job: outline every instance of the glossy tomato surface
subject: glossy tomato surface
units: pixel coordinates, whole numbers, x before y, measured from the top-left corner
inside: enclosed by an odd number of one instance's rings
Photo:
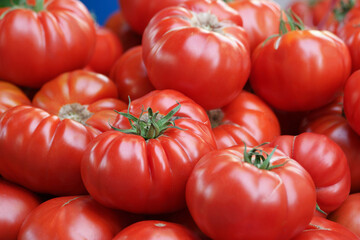
[[[360,103],[360,70],[359,70],[355,72],[354,72],[347,81],[345,86],[344,93],[344,109],[346,118],[349,124],[355,132],[359,135],[360,135],[360,107],[359,109]]]
[[[117,234],[113,240],[125,240],[129,239],[138,240],[157,240],[161,239],[182,240],[201,240],[195,234],[185,227],[179,224],[162,221],[150,220],[146,221],[141,221],[133,224],[124,229],[118,234]]]
[[[208,152],[215,149],[215,143],[209,120],[203,108],[181,93],[171,90],[157,90],[131,102],[129,113],[136,117],[143,115],[145,119],[150,114],[145,110],[150,106],[154,113],[159,111],[158,116],[160,120],[180,103],[180,110],[172,117],[176,128],[169,128],[156,137],[147,139],[140,135],[124,133],[116,130],[105,132],[97,137],[89,146],[83,156],[81,169],[82,177],[88,191],[97,201],[106,206],[136,213],[163,213],[176,211],[185,207],[185,185],[192,168],[201,157]],[[119,114],[113,125],[119,129],[130,129],[129,119]]]
[[[236,146],[225,149],[210,152],[202,158],[196,165],[188,180],[186,188],[186,199],[189,210],[195,221],[201,230],[212,239],[222,239],[273,240],[288,239],[303,231],[313,216],[316,198],[315,187],[310,175],[296,162],[277,149],[270,160],[270,166],[281,165],[271,170],[261,169],[249,163],[244,161],[244,147]],[[260,148],[258,154],[271,153],[274,148]]]
[[[5,80],[23,86],[38,88],[46,82],[64,72],[81,68],[86,66],[90,59],[95,45],[95,31],[94,22],[87,8],[79,0],[45,0],[44,9],[38,12],[27,8],[16,8],[9,10],[9,8],[1,8],[0,31],[2,34],[0,41],[0,79]]]
[[[250,70],[250,64],[249,45],[247,41],[247,36],[243,28],[228,19],[222,19],[224,12],[220,6],[214,7],[214,3],[199,11],[178,7],[167,8],[156,14],[145,30],[143,37],[143,59],[151,82],[156,89],[173,89],[183,93],[208,110],[221,107],[231,102],[240,92],[246,83]],[[227,17],[234,17],[225,11]]]
[[[31,105],[31,101],[29,99],[22,90],[15,85],[8,82],[2,81],[0,81],[0,113],[1,113],[12,107],[19,105]]]
[[[348,162],[344,153],[338,145],[325,135],[313,133],[303,133],[296,136],[288,136],[284,135],[278,137],[271,142],[270,146],[275,147],[275,146],[297,162],[309,172],[315,184],[317,191],[317,202],[321,210],[330,213],[339,207],[349,195],[351,182],[350,177],[350,171]]]
[[[70,196],[54,198],[43,203],[30,214],[21,227],[18,240],[33,240],[37,239],[46,240],[77,240],[81,239],[94,240],[110,240],[122,229],[131,223],[132,219],[125,213],[112,210],[104,207],[95,201],[89,196]]]
[[[40,204],[39,198],[33,193],[26,189],[14,184],[4,180],[0,178],[0,240],[16,240],[21,226],[28,214]]]
[[[347,48],[343,41],[334,35],[327,31],[307,30],[296,30],[285,33],[280,37],[271,38],[265,45],[259,46],[254,52],[252,56],[252,70],[250,80],[252,86],[256,94],[262,98],[272,106],[278,109],[288,111],[303,111],[315,109],[330,103],[342,90],[351,70],[351,59]]]

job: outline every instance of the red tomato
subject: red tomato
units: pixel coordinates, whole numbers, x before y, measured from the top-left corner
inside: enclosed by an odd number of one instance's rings
[[[60,110],[66,105],[77,103],[83,105],[89,105],[105,98],[116,98],[118,96],[115,83],[105,76],[88,71],[80,70],[75,71],[62,74],[44,85],[35,95],[32,102],[35,107],[41,108],[52,114],[59,114]],[[116,105],[121,105],[121,103],[113,103]],[[112,101],[117,102],[117,100],[109,100]]]
[[[157,240],[161,239],[182,240],[201,240],[196,235],[189,230],[183,226],[178,224],[162,221],[149,220],[147,221],[141,221],[133,224],[127,227],[118,234],[112,240],[126,240],[130,239],[135,240]]]
[[[145,28],[149,22],[152,17],[158,12],[166,7],[175,6],[187,0],[150,0],[152,1],[144,0],[119,0],[119,3],[122,10],[124,16],[126,20],[133,30],[140,34],[142,34]]]
[[[341,147],[344,152],[349,163],[351,176],[351,192],[360,192],[360,148],[357,146],[360,146],[360,136],[355,133],[350,126],[347,121],[342,114],[343,110],[342,105],[342,97],[339,97],[330,105],[318,110],[314,111],[304,120],[303,127],[303,131],[312,132],[326,135]]]
[[[244,29],[228,20],[220,21],[214,13],[221,12],[221,5],[214,3],[207,8],[216,10],[213,14],[210,10],[202,12],[196,12],[180,7],[167,8],[158,13],[147,27],[143,36],[143,59],[148,72],[149,78],[156,89],[173,89],[184,93],[206,109],[219,108],[231,102],[240,92],[246,83],[250,70],[249,47]]]
[[[284,135],[276,138],[270,144],[271,148],[275,146],[297,162],[309,172],[315,184],[317,192],[317,202],[321,210],[330,213],[340,206],[345,200],[349,194],[350,190],[350,172],[348,163],[345,154],[339,146],[329,138],[322,134],[308,133],[303,133],[297,136],[286,136]]]
[[[348,240],[356,240],[360,239],[359,237],[349,230],[343,226],[335,222],[326,219],[322,217],[315,216],[307,227],[302,233],[291,239],[292,240]]]
[[[131,217],[124,213],[108,209],[104,207],[95,201],[89,196],[68,196],[51,199],[43,203],[38,207],[27,217],[20,230],[18,240],[32,240],[36,239],[47,240],[77,240],[81,239],[94,240],[112,240],[115,235],[122,229],[131,223]]]
[[[137,46],[126,51],[116,62],[113,66],[111,71],[110,78],[114,80],[118,89],[119,97],[122,101],[128,102],[129,98],[133,100],[143,96],[148,93],[154,89],[148,77],[146,69],[142,59],[142,46]]]
[[[5,181],[0,178],[0,240],[16,240],[20,229],[21,225],[29,213],[40,204],[39,199],[34,194],[27,190],[9,182]]]
[[[360,21],[359,19],[355,19],[348,22],[338,30],[338,33],[339,37],[343,39],[347,46],[351,55],[352,63],[352,70],[353,72],[360,69],[360,50],[358,46],[359,46],[360,42],[360,29],[359,27]]]
[[[273,1],[265,0],[238,0],[227,3],[237,11],[244,21],[243,22],[243,26],[249,37],[249,41],[251,50],[252,52],[256,47],[258,45],[272,35],[278,33],[281,13],[281,8],[279,4]]]
[[[91,59],[88,65],[91,69],[98,73],[104,74],[105,75],[109,75],[111,69],[116,60],[120,57],[123,51],[123,48],[121,43],[117,36],[111,31],[101,26],[96,26],[96,40],[95,49]]]
[[[188,180],[186,188],[186,199],[189,210],[195,221],[201,230],[212,239],[231,239],[262,240],[289,239],[302,231],[310,221],[314,213],[316,198],[315,187],[310,175],[295,161],[289,158],[280,151],[272,148],[261,148],[257,150],[257,154],[263,154],[275,151],[267,165],[266,161],[252,158],[249,152],[244,157],[244,147],[237,146],[221,150],[212,151],[204,156],[196,165]],[[279,166],[270,170],[275,164]],[[246,160],[253,161],[253,165]],[[262,163],[263,170],[259,168]]]
[[[342,91],[344,84],[350,73],[351,67],[351,59],[347,48],[343,41],[334,35],[327,31],[307,30],[293,30],[282,35],[271,39],[264,45],[259,45],[252,55],[252,70],[250,80],[252,86],[256,94],[262,98],[275,108],[286,111],[302,111],[311,110],[320,107],[329,103]]]
[[[328,216],[328,220],[329,219],[338,223],[344,226],[357,235],[360,236],[360,193],[354,193],[356,194],[351,194],[341,206],[335,211]]]
[[[82,68],[87,64],[91,57],[95,43],[95,29],[93,20],[90,14],[84,5],[79,0],[46,0],[43,9],[37,12],[32,9],[21,7],[11,9],[5,8],[0,8],[0,31],[2,35],[0,42],[0,79],[12,82],[22,86],[37,88],[58,75],[64,72]]]
[[[31,105],[31,102],[22,90],[15,85],[12,84],[7,82],[1,81],[0,82],[0,114],[12,107],[20,105]]]
[[[256,146],[264,142],[272,141],[276,137],[280,135],[280,126],[276,116],[273,112],[260,98],[255,95],[245,91],[242,91],[231,103],[220,109],[212,110],[208,112],[211,121],[218,150],[235,145],[241,145],[244,143],[248,146]]]
[[[349,124],[358,135],[360,135],[360,108],[359,110],[360,102],[360,70],[354,72],[348,80],[347,80],[344,91],[344,109],[347,120]]]
[[[300,0],[298,1],[292,1],[288,7],[288,9],[289,9],[301,19],[305,25],[306,26],[310,27],[314,27],[312,11],[311,12],[311,8],[309,5],[307,1]]]
[[[119,131],[112,131],[104,132],[90,144],[83,157],[81,171],[84,183],[88,191],[97,201],[106,206],[136,213],[162,213],[175,211],[185,207],[185,184],[192,169],[200,157],[215,148],[215,143],[209,120],[204,110],[198,105],[187,97],[178,92],[171,90],[154,91],[132,102],[129,110],[130,114],[139,117],[142,113],[141,122],[150,121],[151,114],[146,109],[151,106],[153,112],[160,111],[156,121],[163,121],[165,115],[180,104],[180,109],[171,119],[177,128],[169,128],[149,137],[150,133],[156,132],[156,127],[152,126],[146,136],[141,131],[141,135],[124,133]],[[113,126],[119,129],[130,129],[129,119],[119,114]],[[140,123],[132,123],[136,126],[140,126]]]
[[[123,14],[121,10],[119,10],[109,16],[109,17],[106,21],[104,26],[109,29],[113,31],[118,37],[122,44],[124,52],[125,51],[129,49],[138,45],[141,45],[141,35],[140,35],[133,31],[125,20]]]
[[[117,90],[114,82],[102,75],[80,70],[61,75],[45,84],[34,97],[33,104],[43,109],[27,106],[19,107],[8,110],[0,119],[0,148],[2,153],[0,157],[0,172],[5,178],[27,187],[33,191],[58,195],[82,194],[86,192],[80,176],[80,162],[83,153],[89,142],[102,131],[109,130],[108,124],[113,118],[106,114],[99,114],[92,116],[96,112],[107,109],[114,109],[121,110],[126,108],[126,104],[116,99],[104,99],[117,96]],[[22,127],[18,128],[21,122]]]
[[[336,3],[340,2],[339,0],[333,1],[335,0],[316,0],[314,1],[309,1],[309,6],[310,6],[313,17],[313,22],[315,26],[321,25],[325,23],[327,18],[329,17],[331,13],[333,8],[335,7]]]

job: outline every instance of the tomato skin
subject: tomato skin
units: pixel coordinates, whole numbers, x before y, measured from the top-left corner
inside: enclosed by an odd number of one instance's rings
[[[2,81],[0,81],[0,114],[12,107],[19,105],[31,105],[31,101],[29,99],[22,90],[15,85],[8,82]]]
[[[84,105],[89,105],[105,98],[116,98],[118,96],[115,83],[105,76],[103,75],[88,71],[82,70],[78,70],[62,74],[43,85],[41,89],[37,92],[32,101],[33,106],[41,108],[52,114],[58,114],[61,107],[66,104],[77,103]]]
[[[326,218],[314,216],[310,223],[304,231],[290,240],[315,240],[313,239],[320,240],[357,240],[360,238],[343,226],[335,222],[326,219]]]
[[[74,0],[56,0],[52,1],[46,1],[46,10],[37,13],[29,9],[21,8],[10,11],[0,21],[0,32],[3,33],[0,42],[0,79],[8,81],[23,86],[38,88],[46,82],[64,72],[82,68],[87,64],[91,57],[93,49],[95,45],[95,30],[94,23],[90,14],[86,8],[80,1]],[[0,14],[4,13],[9,8],[1,8]],[[18,27],[19,26],[27,26],[26,28]]]
[[[327,218],[338,223],[344,226],[357,235],[360,236],[360,203],[360,193],[356,193],[349,195],[349,196],[343,204],[335,211],[331,213]]]
[[[308,171],[314,181],[317,191],[317,202],[321,210],[330,213],[340,206],[345,200],[349,194],[350,190],[350,169],[345,154],[339,146],[329,138],[324,135],[312,133],[303,133],[297,136],[279,136],[270,143],[271,148],[276,146],[291,158],[295,160]]]
[[[156,138],[147,140],[140,136],[132,134],[127,134],[117,131],[107,131],[97,137],[89,146],[83,156],[81,171],[82,177],[87,190],[97,201],[106,206],[136,213],[160,213],[173,212],[185,207],[185,184],[192,169],[200,157],[210,151],[215,149],[215,143],[209,120],[204,110],[194,102],[180,93],[172,90],[165,90],[161,91],[154,91],[132,102],[130,108],[130,113],[138,117],[143,109],[152,108],[154,112],[159,111],[163,116],[177,105],[176,100],[181,104],[181,109],[173,116],[181,118],[175,120],[175,125],[185,130],[181,130],[174,128],[167,129],[163,134]],[[119,115],[112,126],[121,129],[130,129],[129,120]]]
[[[304,120],[302,128],[302,131],[318,133],[319,134],[323,134],[327,136],[341,147],[344,152],[349,163],[351,176],[351,191],[352,193],[360,191],[360,157],[360,149],[357,147],[360,146],[360,137],[350,126],[347,121],[342,114],[343,110],[343,102],[342,97],[338,97],[334,102],[327,106],[318,110],[311,112]]]
[[[61,120],[56,115],[52,115],[38,108],[22,105],[10,109],[1,115],[0,120],[0,150],[2,154],[0,156],[0,174],[6,179],[19,184],[36,192],[53,194],[54,195],[65,195],[86,193],[80,174],[80,160],[85,149],[92,139],[100,133],[100,131],[72,120],[68,119]]]
[[[4,180],[0,178],[0,240],[16,240],[20,229],[21,225],[29,213],[40,204],[38,197],[34,194],[26,189]]]
[[[116,60],[120,57],[123,52],[123,48],[121,43],[117,36],[111,31],[101,26],[96,26],[96,42],[94,52],[88,65],[91,69],[98,73],[104,74],[105,75],[109,75],[111,69]]]
[[[291,31],[277,38],[270,39],[264,46],[259,46],[254,52],[252,56],[252,69],[250,81],[255,93],[266,101],[272,106],[278,109],[288,111],[302,111],[311,110],[325,105],[331,102],[342,90],[351,70],[351,59],[347,48],[343,41],[334,35],[327,31],[307,30],[300,31]]]
[[[360,102],[360,70],[359,70],[355,72],[354,72],[347,81],[345,86],[344,93],[344,107],[345,115],[349,124],[355,132],[359,135],[360,135],[360,112],[359,108]]]
[[[280,125],[274,113],[260,98],[255,95],[245,91],[242,91],[232,102],[224,107],[220,110],[224,116],[218,126],[213,129],[214,134],[218,150],[235,145],[241,145],[244,143],[248,146],[256,146],[264,142],[272,141],[276,137],[280,135]]]
[[[146,221],[141,221],[133,224],[124,229],[112,239],[115,240],[124,240],[128,239],[139,240],[152,240],[161,239],[184,240],[201,240],[196,235],[182,225],[163,221],[148,220]]]
[[[106,21],[104,26],[109,29],[113,31],[118,37],[122,44],[124,52],[125,51],[129,49],[138,45],[141,45],[141,35],[138,34],[133,31],[125,20],[123,14],[121,10],[119,10],[109,16],[109,17]]]
[[[309,5],[306,1],[298,0],[300,1],[292,1],[288,7],[288,9],[289,9],[301,19],[305,25],[306,26],[310,27],[314,27],[312,11],[311,12],[311,8]]]
[[[242,28],[227,21],[223,21],[224,27],[218,30],[223,34],[202,29],[198,27],[194,27],[192,23],[196,13],[184,8],[176,7],[164,9],[154,17],[145,30],[143,37],[143,58],[148,74],[150,80],[156,89],[173,89],[184,93],[207,110],[212,109],[219,108],[231,102],[240,92],[246,83],[250,70],[250,66],[249,47],[246,34]],[[196,71],[193,70],[196,65]],[[171,61],[167,60],[171,57]]]
[[[76,240],[80,239],[97,240],[111,240],[117,233],[131,222],[131,218],[127,214],[109,209],[104,207],[95,201],[89,196],[65,196],[51,199],[43,203],[30,214],[21,227],[18,240],[31,240],[35,239],[50,240]]]
[[[192,216],[201,230],[212,239],[245,239],[249,240],[288,239],[301,232],[310,221],[314,213],[316,197],[314,184],[309,174],[297,163],[277,149],[271,159],[273,165],[285,163],[285,165],[270,171],[262,170],[243,161],[243,147],[236,146],[225,149],[213,151],[204,156],[196,165],[188,180],[186,188],[186,195],[187,205]],[[269,154],[274,148],[260,148]]]
[[[171,6],[175,6],[185,1],[186,0],[155,0],[151,1],[143,0],[119,0],[119,3],[125,18],[128,23],[135,32],[142,34],[147,25],[152,17],[158,12],[163,9]]]
[[[123,54],[115,63],[112,68],[111,72],[110,77],[116,84],[118,91],[120,99],[128,103],[129,97],[132,101],[143,96],[153,90],[155,90],[149,79],[147,73],[146,68],[143,62],[142,57],[142,46],[137,46],[130,49]]]
[[[274,34],[278,34],[279,30],[279,26],[281,13],[281,9],[279,4],[273,1],[255,0],[248,0],[244,1],[240,0],[236,0],[228,3],[229,6],[233,8],[238,12],[242,19],[246,19],[246,21],[243,21],[243,26],[248,35],[251,51],[253,51],[256,47],[258,45],[270,36]]]

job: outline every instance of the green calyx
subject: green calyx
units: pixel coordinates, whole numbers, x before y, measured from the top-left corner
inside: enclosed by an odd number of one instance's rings
[[[255,166],[256,167],[263,170],[271,170],[280,167],[284,166],[287,162],[285,162],[281,164],[275,165],[271,165],[270,160],[275,152],[276,151],[276,147],[274,148],[270,154],[269,154],[261,149],[258,148],[269,143],[264,143],[260,145],[255,147],[248,151],[247,150],[246,144],[244,142],[244,162],[248,163]]]
[[[130,129],[120,129],[110,125],[112,129],[125,133],[138,135],[143,137],[145,140],[157,138],[159,136],[165,131],[170,128],[176,128],[181,130],[185,130],[175,126],[174,117],[173,117],[180,109],[181,105],[179,104],[175,107],[165,116],[161,115],[158,111],[154,113],[150,107],[145,110],[143,108],[140,115],[138,118],[130,114],[129,110],[131,102],[129,101],[128,111],[126,113],[122,112],[116,112],[121,115],[125,117],[129,120],[131,127]]]
[[[333,11],[334,16],[335,18],[338,22],[342,22],[347,14],[355,5],[355,0],[350,0],[346,2],[343,0],[340,1],[340,6],[338,8],[334,8]]]
[[[10,10],[17,9],[21,8],[30,9],[36,12],[40,12],[40,11],[44,10],[44,0],[36,0],[35,5],[31,5],[27,3],[27,0],[1,0],[0,4],[0,8],[10,7]]]

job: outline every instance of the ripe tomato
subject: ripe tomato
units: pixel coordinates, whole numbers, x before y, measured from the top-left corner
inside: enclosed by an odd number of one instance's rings
[[[289,4],[288,9],[292,9],[290,10],[299,17],[305,25],[306,26],[310,27],[314,27],[313,17],[311,9],[307,1],[300,0],[298,1],[291,1],[290,6]]]
[[[320,240],[359,240],[360,238],[352,232],[343,226],[335,222],[326,219],[326,218],[314,216],[310,223],[303,232],[290,240],[315,240],[313,239]]]
[[[344,91],[344,107],[345,115],[347,119],[349,124],[355,132],[359,135],[360,135],[360,108],[359,110],[360,102],[360,70],[354,72],[348,80],[347,80]]]
[[[162,213],[175,211],[185,207],[185,184],[194,165],[205,153],[215,149],[215,143],[209,120],[204,110],[197,104],[187,97],[180,93],[172,90],[158,90],[150,93],[132,102],[128,112],[137,118],[141,118],[140,124],[136,119],[133,124],[136,128],[135,132],[108,131],[98,136],[87,149],[83,157],[81,168],[82,177],[87,190],[97,201],[106,206],[136,213]],[[164,123],[166,115],[172,110],[171,114],[174,114],[173,107],[181,108],[170,119],[177,128],[169,128],[161,130],[151,121],[160,122],[167,125],[171,123]],[[125,116],[119,114],[113,125],[118,130],[131,128],[129,121]],[[159,110],[155,121],[147,107],[152,107],[154,113]],[[139,126],[144,124],[150,127],[140,131]]]
[[[360,148],[357,146],[360,146],[360,136],[354,132],[343,115],[343,110],[342,97],[338,97],[333,103],[321,109],[311,112],[304,120],[302,131],[312,132],[326,135],[341,147],[344,152],[349,163],[350,168],[351,180],[351,192],[360,192]]]
[[[150,220],[145,221],[141,221],[133,224],[127,227],[121,231],[112,239],[114,240],[141,239],[145,240],[158,239],[185,240],[201,240],[197,236],[185,227],[179,224],[162,221]]]
[[[23,86],[37,88],[58,75],[64,72],[82,68],[87,64],[91,57],[93,49],[95,45],[95,29],[93,20],[90,14],[84,5],[79,0],[45,0],[43,8],[39,11],[35,11],[33,6],[25,7],[0,8],[0,31],[2,36],[0,40],[0,79],[5,80]]]
[[[295,161],[289,158],[283,152],[267,147],[258,149],[251,154],[257,154],[256,160],[248,151],[245,155],[245,148],[241,146],[236,146],[225,149],[213,151],[207,154],[197,163],[188,180],[186,188],[186,199],[189,210],[195,221],[201,230],[212,239],[234,239],[261,240],[289,239],[304,230],[314,214],[316,197],[315,187],[310,175]],[[265,152],[271,153],[270,162],[259,157],[266,157]]]
[[[121,43],[117,36],[111,31],[103,27],[97,25],[96,30],[96,42],[94,52],[88,65],[88,67],[94,71],[105,75],[109,75],[111,69],[116,60],[120,57],[123,51],[123,48]]]
[[[255,93],[266,101],[272,106],[278,109],[286,111],[302,111],[311,110],[320,107],[329,103],[342,91],[344,84],[350,73],[351,67],[351,59],[347,48],[343,41],[334,35],[327,31],[307,30],[294,30],[268,40],[265,45],[259,45],[252,55],[252,69],[250,81]]]
[[[350,190],[350,172],[348,162],[344,153],[338,145],[325,135],[312,133],[303,133],[297,136],[286,136],[284,135],[276,138],[270,144],[271,147],[277,147],[291,158],[295,160],[309,172],[315,184],[317,192],[317,202],[321,210],[330,213],[340,206],[345,200],[349,194]]]
[[[351,194],[341,206],[335,211],[331,213],[328,217],[329,219],[338,223],[344,226],[357,235],[360,236],[360,193],[354,193],[356,194]]]
[[[31,105],[31,102],[22,90],[15,85],[7,82],[1,81],[0,82],[0,114],[12,107],[20,105]]]
[[[40,202],[37,196],[29,191],[21,187],[6,181],[0,178],[0,240],[16,240],[21,226],[28,214],[40,204]]]
[[[186,0],[150,0],[152,1],[144,0],[119,0],[119,3],[122,10],[124,16],[126,20],[133,30],[140,34],[142,34],[145,28],[149,22],[152,17],[158,12],[166,7],[175,6],[185,1]]]
[[[279,4],[274,1],[262,0],[237,0],[227,3],[233,8],[234,8],[245,21],[243,21],[243,26],[248,35],[251,51],[253,51],[259,44],[272,35],[278,33],[281,13],[281,8]]]
[[[120,99],[128,103],[129,98],[133,100],[143,96],[148,93],[154,89],[148,77],[146,69],[142,59],[142,46],[137,46],[126,51],[115,63],[112,68],[111,72],[110,77],[116,84],[118,91]]]
[[[255,95],[245,91],[242,91],[231,103],[220,109],[212,110],[208,112],[208,114],[212,123],[214,134],[218,150],[235,145],[241,145],[244,143],[248,146],[256,146],[264,142],[272,141],[276,137],[280,135],[280,126],[276,116],[273,112],[260,98]]]
[[[39,206],[27,217],[20,230],[18,240],[32,240],[36,239],[47,240],[77,240],[81,239],[94,240],[112,240],[115,235],[122,229],[131,223],[132,219],[128,214],[122,212],[118,212],[104,207],[95,201],[89,196],[68,196],[50,199]]]
[[[198,12],[179,7],[167,8],[156,14],[145,30],[143,37],[143,59],[148,72],[149,78],[156,89],[173,89],[183,93],[208,110],[221,107],[231,102],[240,92],[246,83],[250,70],[249,47],[244,29],[228,20],[220,21],[216,14],[222,17],[227,16],[231,17],[235,15],[228,15],[227,9],[221,10],[223,5],[217,5],[217,0],[206,6],[207,10],[202,9]]]
[[[86,192],[81,179],[80,170],[80,162],[84,151],[90,141],[102,131],[110,129],[105,126],[115,118],[105,114],[92,115],[104,109],[115,108],[119,110],[125,109],[126,104],[116,99],[103,99],[118,96],[115,84],[105,76],[81,70],[63,74],[44,85],[34,97],[33,103],[37,108],[30,106],[21,106],[10,109],[0,117],[0,147],[1,151],[0,162],[0,173],[6,178],[37,192],[61,195],[81,194]],[[21,122],[22,127],[18,128]]]

